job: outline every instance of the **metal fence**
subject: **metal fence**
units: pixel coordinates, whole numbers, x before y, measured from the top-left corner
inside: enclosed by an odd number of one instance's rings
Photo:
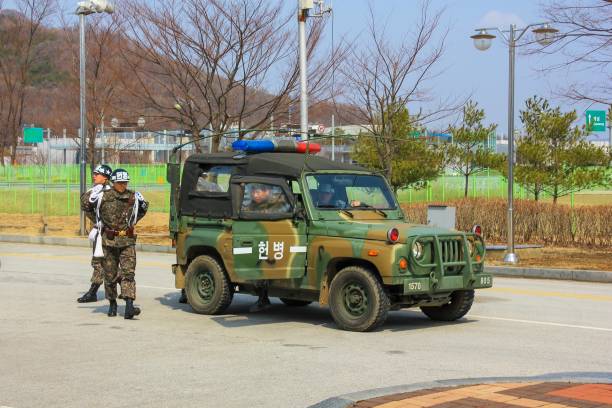
[[[25,166],[0,166],[0,213],[59,215],[78,215],[80,207],[79,177],[80,171],[78,165],[27,165]],[[167,212],[169,205],[169,186],[166,182],[166,165],[118,165],[130,173],[131,180],[129,188],[142,192],[150,203],[150,210],[157,212]],[[87,168],[87,179],[91,181],[91,170]]]
[[[79,165],[23,165],[21,166],[0,166],[0,213],[58,215],[77,215],[79,211]],[[150,212],[169,212],[169,186],[166,180],[166,164],[151,164],[133,165],[127,164],[114,166],[124,168],[131,174],[130,188],[141,192],[150,203]],[[398,197],[401,203],[443,202],[464,197],[464,177],[455,175],[443,175],[420,189],[406,189],[399,192]],[[468,198],[507,198],[507,181],[500,175],[492,171],[486,171],[469,178]],[[530,193],[520,185],[515,185],[515,198],[522,199],[532,198]],[[565,200],[570,204],[574,205],[574,196],[572,195]],[[612,194],[608,194],[609,203],[612,203]],[[88,168],[88,180],[90,180],[90,169]]]

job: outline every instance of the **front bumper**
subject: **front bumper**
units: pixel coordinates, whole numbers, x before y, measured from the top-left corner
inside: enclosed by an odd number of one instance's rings
[[[410,277],[406,277],[403,282],[403,294],[423,294],[432,293],[451,292],[457,290],[463,290],[487,288],[492,287],[493,279],[493,275],[486,273],[480,273],[475,275],[473,279],[465,280],[463,276],[446,276],[439,279],[435,280],[430,277],[420,278]]]
[[[435,235],[423,235],[412,237],[409,244],[409,249],[417,240],[424,246],[426,255],[417,260],[410,249],[410,268],[411,274],[403,279],[403,294],[426,294],[450,292],[457,290],[466,290],[492,287],[493,279],[492,275],[484,272],[485,245],[481,237],[474,234],[459,233],[457,234]]]

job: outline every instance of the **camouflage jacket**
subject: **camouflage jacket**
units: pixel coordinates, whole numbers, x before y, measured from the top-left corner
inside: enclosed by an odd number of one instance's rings
[[[252,201],[243,209],[245,211],[261,213],[267,214],[272,213],[285,213],[290,210],[290,206],[287,202],[284,196],[276,195],[272,195],[267,199],[269,200],[259,203]]]
[[[148,207],[148,201],[139,201],[134,192],[130,190],[120,193],[113,189],[104,192],[100,208],[100,216],[104,230],[127,231],[130,227],[130,221],[134,216],[135,201],[138,201],[138,210],[136,220],[131,224],[132,228],[146,214]],[[131,237],[127,236],[117,235],[110,240],[108,234],[104,231],[102,245],[116,247],[123,247],[136,244],[136,236]]]
[[[81,210],[85,212],[86,217],[94,224],[96,223],[96,215],[95,213],[96,209],[94,204],[89,201],[93,188],[87,191],[81,195],[80,200]],[[111,189],[110,183],[106,182],[104,185],[104,191]]]

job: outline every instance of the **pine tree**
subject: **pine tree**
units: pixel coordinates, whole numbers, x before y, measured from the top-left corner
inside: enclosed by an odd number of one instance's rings
[[[463,109],[463,115],[461,127],[451,127],[450,129],[453,139],[452,144],[448,146],[447,153],[450,167],[463,176],[465,180],[464,193],[465,198],[468,194],[469,177],[490,168],[495,168],[500,167],[504,160],[503,156],[490,150],[488,143],[489,138],[496,128],[497,124],[490,124],[488,127],[483,125],[485,114],[483,109],[479,109],[477,102],[469,101]]]
[[[405,106],[392,106],[384,113],[385,129],[384,135],[378,135],[362,132],[359,136],[354,148],[353,159],[359,163],[371,169],[380,171],[386,175],[394,191],[408,187],[421,188],[425,186],[426,182],[437,178],[443,170],[444,164],[444,157],[443,152],[428,144],[426,140],[418,136],[419,127],[416,120],[410,117],[408,110]]]
[[[535,96],[526,101],[526,109],[519,113],[527,135],[517,141],[517,164],[515,168],[515,177],[517,181],[534,194],[534,198],[538,200],[543,192],[549,194],[556,204],[559,197],[590,188],[609,185],[611,181],[609,169],[610,158],[603,148],[594,145],[586,141],[587,129],[573,125],[577,118],[576,111],[562,112],[559,107],[552,108],[546,99]]]

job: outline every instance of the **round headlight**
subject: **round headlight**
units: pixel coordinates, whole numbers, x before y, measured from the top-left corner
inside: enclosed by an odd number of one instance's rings
[[[413,243],[412,250],[413,256],[417,259],[421,259],[423,256],[423,245],[419,242],[417,241]]]

